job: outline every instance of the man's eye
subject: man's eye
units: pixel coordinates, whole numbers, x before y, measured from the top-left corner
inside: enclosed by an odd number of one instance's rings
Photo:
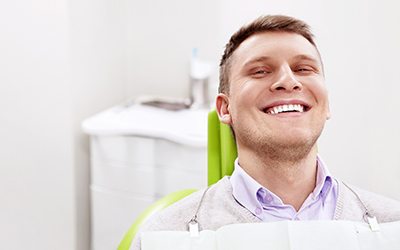
[[[297,71],[302,72],[312,71],[312,69],[308,68],[300,68],[298,69],[297,70]]]
[[[295,72],[305,73],[309,72],[313,72],[315,70],[311,67],[307,66],[302,66],[297,68],[296,67]]]
[[[263,69],[258,69],[260,70],[255,70],[253,73],[253,75],[259,76],[269,74],[267,73],[271,73],[267,70]]]

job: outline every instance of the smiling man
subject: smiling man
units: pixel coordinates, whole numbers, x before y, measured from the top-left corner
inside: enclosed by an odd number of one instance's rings
[[[329,109],[327,91],[325,87],[322,63],[319,54],[306,25],[287,17],[276,16],[257,20],[255,24],[279,23],[287,29],[293,29],[293,33],[283,30],[255,33],[246,39],[235,48],[229,44],[222,62],[220,91],[216,103],[218,113],[222,122],[230,125],[235,133],[238,150],[238,158],[232,178],[233,194],[237,201],[252,211],[260,218],[279,219],[292,219],[333,218],[338,183],[333,182],[322,162],[318,164],[316,142],[322,131],[325,122],[329,117]],[[321,189],[331,202],[326,204],[319,198],[316,190],[316,202],[311,195],[315,188]],[[243,33],[239,31],[231,40],[242,39]],[[252,194],[254,199],[249,200],[244,190]],[[269,202],[263,201],[264,197],[270,197]],[[309,208],[300,209],[303,205]],[[301,30],[306,36],[300,35]],[[314,207],[318,207],[317,213]]]
[[[187,230],[189,221],[194,218],[202,230],[208,229],[215,230],[224,225],[236,223],[246,223],[267,222],[283,220],[340,220],[367,221],[369,217],[375,217],[379,222],[400,221],[400,202],[377,195],[348,185],[333,177],[317,153],[317,141],[330,114],[322,60],[307,24],[295,18],[284,16],[264,16],[243,27],[232,36],[226,47],[220,66],[220,82],[219,93],[216,100],[216,108],[221,122],[230,125],[235,136],[238,152],[235,169],[231,177],[225,177],[209,188],[198,192],[167,208],[142,227],[141,231],[166,230]],[[134,249],[140,249],[140,233],[134,241]]]

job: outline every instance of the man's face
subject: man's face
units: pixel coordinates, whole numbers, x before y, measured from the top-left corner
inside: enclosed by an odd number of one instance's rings
[[[326,121],[329,117],[329,108],[327,92],[325,86],[322,65],[319,55],[315,47],[302,36],[294,33],[280,32],[264,32],[252,36],[247,39],[236,49],[231,58],[230,78],[230,89],[227,95],[219,94],[217,98],[217,108],[221,121],[233,127],[239,149],[262,150],[296,147],[307,145],[311,148],[315,143],[321,132]]]

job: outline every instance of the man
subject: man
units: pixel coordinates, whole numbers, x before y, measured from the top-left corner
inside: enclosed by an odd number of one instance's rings
[[[224,225],[236,223],[246,223],[267,222],[283,220],[320,220],[318,219],[365,221],[369,217],[375,216],[379,222],[384,222],[400,220],[400,203],[347,185],[331,176],[326,166],[317,154],[317,141],[330,114],[327,90],[324,81],[324,73],[321,58],[308,25],[301,21],[287,16],[264,16],[243,27],[232,36],[226,47],[220,66],[220,87],[216,102],[216,108],[221,122],[230,125],[235,136],[238,152],[235,169],[231,177],[225,177],[205,191],[200,191],[167,208],[142,227],[142,231],[165,230],[187,230],[189,221],[194,217],[202,230],[207,229],[215,230]],[[134,249],[140,249],[139,236],[134,240]]]

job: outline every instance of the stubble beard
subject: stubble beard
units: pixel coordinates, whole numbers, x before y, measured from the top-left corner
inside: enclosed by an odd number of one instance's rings
[[[244,147],[248,148],[254,152],[257,158],[268,160],[272,162],[286,164],[295,163],[301,161],[306,158],[314,147],[321,133],[323,128],[320,128],[319,130],[309,136],[303,136],[303,138],[299,138],[292,140],[287,140],[287,138],[282,138],[283,135],[277,136],[262,134],[258,131],[254,131],[246,129],[243,130],[242,133],[236,134],[237,140],[241,141]]]

